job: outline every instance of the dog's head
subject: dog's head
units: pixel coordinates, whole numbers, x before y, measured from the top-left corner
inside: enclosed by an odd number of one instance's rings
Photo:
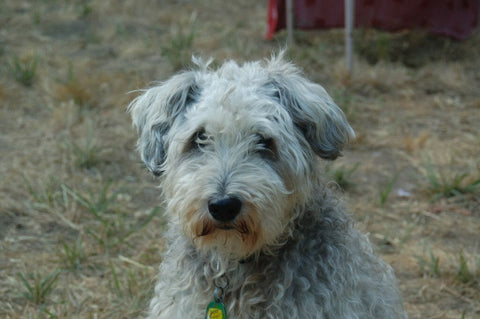
[[[201,250],[213,250],[240,258],[262,251],[268,251],[288,235],[290,223],[306,202],[318,181],[317,156],[330,160],[339,156],[343,147],[354,134],[343,113],[321,86],[305,79],[292,64],[283,61],[279,56],[265,62],[247,63],[241,66],[230,60],[216,70],[209,70],[207,64],[200,65],[198,69],[177,74],[167,81],[145,91],[129,105],[135,127],[139,130],[138,149],[148,169],[154,174],[161,177],[161,185],[171,220],[182,227],[184,233]]]

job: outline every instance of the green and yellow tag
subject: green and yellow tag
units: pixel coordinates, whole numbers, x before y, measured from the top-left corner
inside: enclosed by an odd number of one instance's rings
[[[223,303],[221,302],[212,301],[208,306],[207,306],[205,319],[227,319],[227,316],[225,308]]]

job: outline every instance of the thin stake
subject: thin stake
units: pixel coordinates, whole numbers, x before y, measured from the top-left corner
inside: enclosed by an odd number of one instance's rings
[[[347,67],[350,77],[353,73],[353,34],[354,22],[355,0],[345,0],[345,39],[346,53]]]
[[[294,16],[294,11],[293,0],[286,0],[286,15],[287,35],[287,45],[290,46],[294,44],[293,32],[293,28],[294,20],[293,22]]]

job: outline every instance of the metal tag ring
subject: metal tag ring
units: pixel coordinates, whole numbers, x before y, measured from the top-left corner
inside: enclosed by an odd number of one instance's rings
[[[224,289],[221,287],[216,287],[214,291],[214,298],[217,303],[221,303],[223,301]]]

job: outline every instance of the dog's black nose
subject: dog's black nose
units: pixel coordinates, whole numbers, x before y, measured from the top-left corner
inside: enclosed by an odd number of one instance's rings
[[[242,205],[241,200],[236,197],[226,197],[219,200],[213,200],[208,203],[208,209],[212,217],[216,220],[220,222],[229,222],[233,221],[240,212]]]

